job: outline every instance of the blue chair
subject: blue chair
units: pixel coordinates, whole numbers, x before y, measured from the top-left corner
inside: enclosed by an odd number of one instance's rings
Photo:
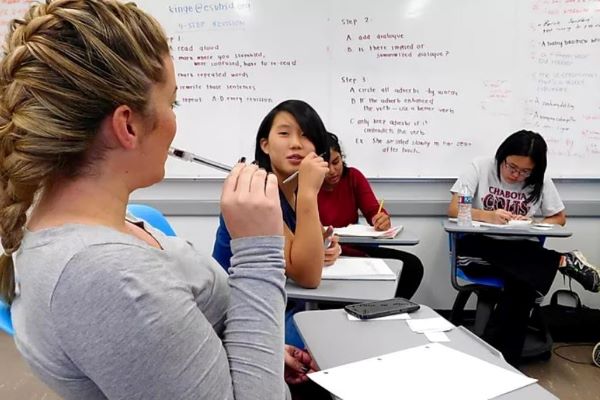
[[[142,219],[147,222],[155,228],[161,231],[168,236],[176,236],[175,232],[163,214],[158,210],[150,206],[139,204],[129,204],[127,207],[128,212],[138,218]]]
[[[481,337],[488,322],[498,296],[504,284],[502,278],[491,276],[470,276],[461,269],[458,265],[458,257],[456,247],[456,243],[462,234],[458,233],[449,233],[450,260],[451,270],[451,281],[452,285],[458,292],[451,311],[450,321],[455,324],[462,324],[464,308],[472,293],[477,294],[477,302],[475,314],[475,321],[473,329],[474,333]]]
[[[462,324],[464,308],[472,293],[477,294],[477,301],[473,331],[477,336],[482,336],[504,285],[503,280],[496,276],[471,276],[462,270],[457,263],[459,258],[456,248],[457,241],[465,234],[459,233],[449,233],[449,238],[451,273],[451,284],[458,292],[451,311],[450,321],[456,325]],[[532,334],[526,338],[522,354],[523,357],[534,357],[541,356],[545,358],[550,358],[553,342],[546,323],[540,310],[540,305],[544,298],[543,296],[537,299],[530,318],[529,327]],[[545,237],[541,236],[537,239],[544,245]]]
[[[14,329],[12,323],[10,309],[9,305],[0,300],[0,330],[1,330],[12,336],[14,335]]]

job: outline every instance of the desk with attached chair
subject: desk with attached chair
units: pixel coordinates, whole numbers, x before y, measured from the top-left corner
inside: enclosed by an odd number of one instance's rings
[[[481,337],[487,324],[499,293],[503,287],[503,280],[496,276],[470,276],[461,269],[458,264],[457,242],[463,234],[479,234],[503,236],[512,236],[535,237],[543,244],[547,237],[570,237],[573,233],[561,227],[555,226],[550,229],[537,229],[533,226],[509,226],[503,227],[481,226],[458,226],[456,222],[446,220],[443,224],[444,230],[449,233],[449,239],[451,275],[451,284],[458,292],[452,308],[450,319],[454,324],[462,324],[464,308],[472,292],[477,295],[477,301],[473,331]],[[539,310],[539,306],[543,300],[542,296],[535,305],[532,315],[532,324],[537,325],[539,340],[527,339],[523,351],[523,357],[529,357],[540,355],[549,355],[553,343]]]

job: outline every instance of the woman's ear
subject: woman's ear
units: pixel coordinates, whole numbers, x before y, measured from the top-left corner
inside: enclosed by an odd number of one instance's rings
[[[142,130],[142,120],[136,117],[136,113],[129,107],[125,105],[121,105],[114,110],[111,116],[109,116],[109,123],[111,135],[111,139],[125,149],[132,149],[136,147],[140,139],[140,134]]]
[[[260,140],[260,147],[264,154],[265,153],[267,156],[269,153],[268,149],[269,149],[268,139],[267,138],[263,138],[261,139]]]

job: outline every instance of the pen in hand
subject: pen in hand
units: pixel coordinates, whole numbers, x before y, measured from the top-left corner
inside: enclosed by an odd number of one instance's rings
[[[379,208],[378,209],[377,214],[381,213],[383,208],[384,201],[383,198],[380,202]]]
[[[324,228],[324,248],[327,249],[330,247],[333,241],[333,237],[334,231],[332,226],[328,226],[327,228]]]
[[[226,172],[229,172],[233,169],[230,166],[214,161],[208,159],[197,155],[190,152],[179,149],[170,146],[168,153],[170,156],[186,161],[198,163],[207,166]]]

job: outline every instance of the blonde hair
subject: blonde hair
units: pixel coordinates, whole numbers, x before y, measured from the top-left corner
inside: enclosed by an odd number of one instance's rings
[[[0,258],[0,296],[10,303],[14,296],[14,273],[11,255],[20,247],[27,218],[26,214],[38,192],[56,176],[71,177],[83,174],[86,166],[100,150],[92,144],[102,120],[118,106],[125,104],[140,112],[147,112],[150,85],[163,80],[163,60],[169,53],[169,45],[164,33],[157,21],[131,3],[124,4],[114,0],[48,0],[43,4],[33,5],[22,20],[12,20],[0,64],[0,235],[4,253]]]

